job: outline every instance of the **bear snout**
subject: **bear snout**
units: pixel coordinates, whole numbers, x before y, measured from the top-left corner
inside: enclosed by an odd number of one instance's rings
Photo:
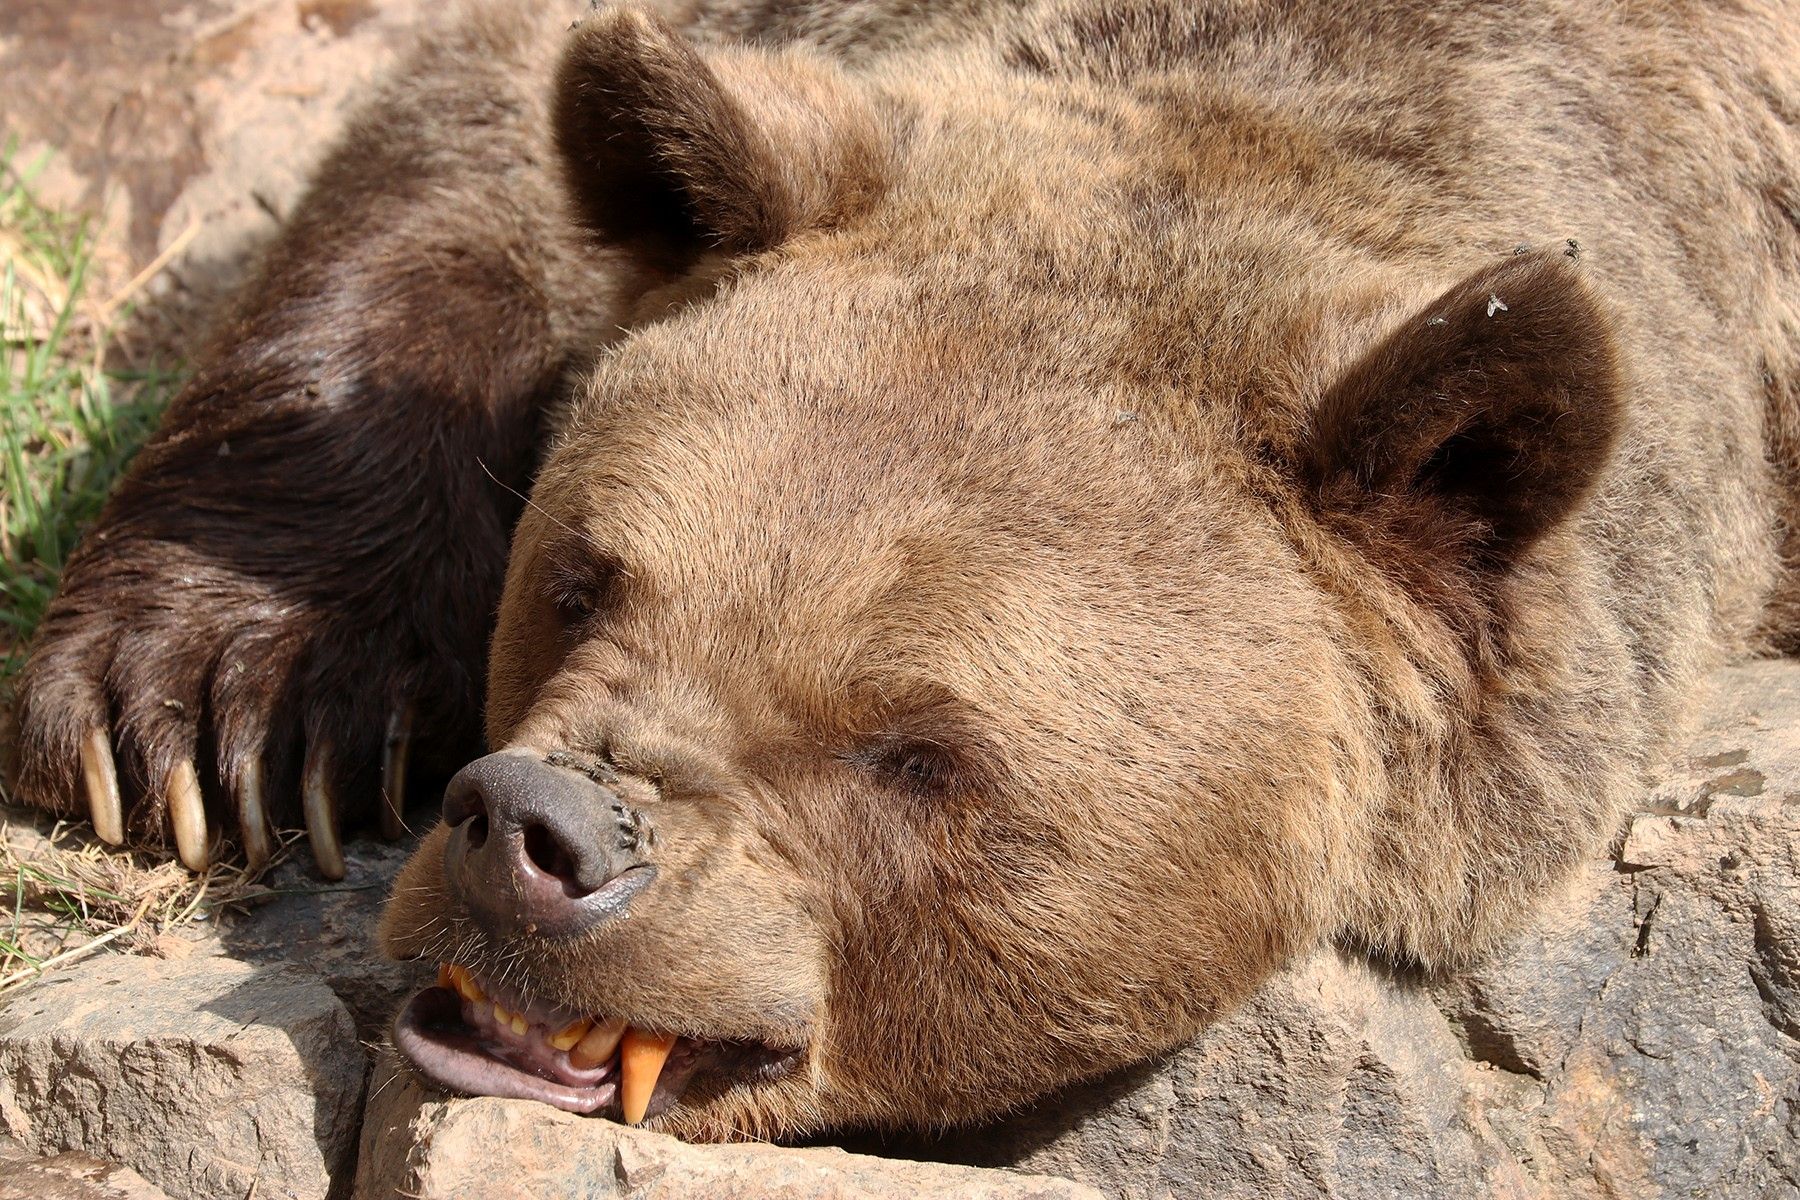
[[[533,751],[505,750],[481,758],[460,770],[445,789],[443,820],[450,833],[444,852],[444,876],[449,892],[489,936],[504,938],[520,934],[554,937],[579,935],[619,916],[656,875],[643,854],[652,840],[646,819],[607,785],[608,768],[563,754],[541,755]]]

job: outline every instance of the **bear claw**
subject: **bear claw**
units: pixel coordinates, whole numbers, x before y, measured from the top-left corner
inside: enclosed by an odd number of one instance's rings
[[[82,770],[92,823],[100,840],[111,845],[121,845],[125,840],[123,812],[114,762],[106,730],[96,729],[88,733],[82,743],[80,753]]]
[[[245,764],[235,791],[235,805],[242,845],[249,864],[253,869],[263,866],[271,857],[272,851],[260,762],[253,760]]]
[[[339,833],[337,804],[328,782],[330,754],[326,748],[316,746],[309,749],[304,775],[303,792],[304,818],[316,865],[323,876],[334,881],[343,879],[346,873]]]
[[[209,861],[207,826],[202,796],[193,763],[184,758],[172,768],[167,778],[165,795],[168,814],[180,861],[192,871],[205,871]]]
[[[407,834],[404,818],[406,775],[409,758],[413,712],[409,705],[395,711],[390,719],[383,749],[381,791],[381,802],[379,808],[380,828],[384,837],[394,841]]]

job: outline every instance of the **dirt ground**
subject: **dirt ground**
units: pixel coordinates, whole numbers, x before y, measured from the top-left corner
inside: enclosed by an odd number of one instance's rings
[[[36,205],[85,220],[91,240],[86,296],[128,298],[104,334],[108,370],[140,368],[174,372],[193,355],[220,303],[297,200],[309,170],[355,98],[388,65],[432,6],[416,0],[8,0],[0,8],[0,160],[11,178],[25,177]],[[10,940],[34,960],[124,924],[138,897],[158,893],[151,908],[183,913],[195,890],[186,879],[171,885],[161,864],[98,861],[79,831],[60,841],[80,854],[22,875],[14,868],[42,849],[52,826],[15,811],[4,815],[14,826],[0,852],[0,876],[38,890],[16,905],[44,927],[33,940],[14,918]],[[250,887],[259,894],[271,886],[288,894],[261,899],[268,945],[322,937],[358,968],[376,961],[366,936],[392,866],[383,847],[354,852],[353,876],[340,891],[317,891],[318,881],[293,865]],[[121,883],[134,899],[111,917],[84,908],[83,929],[64,921],[65,900]],[[145,916],[117,948],[149,949],[162,930],[184,925],[234,889],[220,876],[186,921],[160,922]],[[291,929],[275,914],[296,903],[342,910],[340,923],[298,910]],[[374,979],[370,1012],[355,1014],[368,1027],[394,984]],[[21,960],[8,951],[0,982],[4,986]],[[29,540],[0,550],[33,557]],[[132,423],[131,442],[148,430],[147,419]]]
[[[0,6],[0,78],[7,80],[0,106],[0,145],[11,146],[14,162],[41,167],[33,188],[46,204],[89,214],[96,224],[101,285],[128,280],[161,257],[167,260],[137,304],[133,353],[177,362],[188,353],[212,306],[295,202],[313,161],[359,89],[390,63],[415,24],[434,7],[419,0],[11,0]]]

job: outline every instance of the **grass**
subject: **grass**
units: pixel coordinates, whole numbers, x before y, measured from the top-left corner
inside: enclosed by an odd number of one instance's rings
[[[84,221],[39,205],[30,190],[30,167],[17,167],[8,153],[0,155],[0,475],[0,705],[10,704],[10,686],[22,663],[23,651],[53,592],[69,549],[99,509],[114,479],[150,432],[174,381],[156,370],[117,368],[107,362],[117,330],[128,315],[129,290],[98,298],[89,285],[94,275],[93,244]]]
[[[10,709],[13,688],[32,631],[49,603],[70,549],[102,504],[113,482],[152,429],[177,379],[154,368],[116,363],[129,341],[130,301],[169,256],[115,284],[101,265],[86,221],[40,204],[31,191],[33,170],[0,150],[0,557],[0,709]],[[174,932],[225,904],[241,903],[266,892],[247,871],[222,864],[197,877],[176,863],[100,846],[83,827],[13,807],[0,812],[0,994],[29,983],[45,970],[108,947],[147,953],[180,952]]]

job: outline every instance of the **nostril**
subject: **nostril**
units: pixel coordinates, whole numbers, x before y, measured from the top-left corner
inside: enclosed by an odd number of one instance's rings
[[[468,822],[467,843],[471,850],[477,850],[481,848],[487,839],[489,831],[489,823],[485,813],[476,816]]]
[[[485,820],[488,815],[488,803],[485,795],[479,759],[477,763],[465,768],[452,778],[445,790],[442,808],[443,820],[447,826],[454,828],[474,819]]]
[[[567,849],[556,835],[543,825],[532,822],[524,830],[524,850],[529,860],[547,875],[567,883],[576,881],[577,866]]]

